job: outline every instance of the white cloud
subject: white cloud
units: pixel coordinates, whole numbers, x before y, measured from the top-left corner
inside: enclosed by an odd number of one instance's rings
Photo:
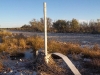
[[[86,22],[87,23],[91,20],[77,20],[81,23]]]

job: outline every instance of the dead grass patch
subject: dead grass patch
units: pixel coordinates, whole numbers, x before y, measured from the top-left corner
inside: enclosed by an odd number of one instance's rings
[[[100,47],[99,49],[98,45],[94,45],[94,47],[92,48],[87,47],[83,48],[78,44],[76,43],[74,44],[70,42],[68,43],[59,42],[54,40],[49,40],[48,43],[48,51],[49,53],[54,52],[58,52],[66,55],[69,54],[78,54],[82,53],[85,58],[100,58]],[[39,36],[27,37],[25,37],[24,36],[20,34],[22,36],[24,37],[22,37],[18,36],[20,35],[16,36],[18,35],[12,37],[4,38],[3,37],[3,42],[4,43],[0,44],[0,51],[11,51],[11,52],[8,53],[11,53],[12,52],[12,49],[15,50],[19,48],[28,48],[26,47],[30,48],[29,47],[36,51],[37,50],[42,49],[40,48],[44,49],[44,39]]]

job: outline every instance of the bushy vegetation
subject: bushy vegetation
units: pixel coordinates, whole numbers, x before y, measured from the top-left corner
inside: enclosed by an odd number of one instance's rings
[[[65,43],[53,41],[49,41],[48,44],[48,48],[49,52],[59,52],[66,55],[67,54],[80,54],[81,53],[82,54],[84,58],[100,58],[100,47],[98,50],[94,50],[92,47],[92,49],[88,47],[89,48],[85,47],[84,48],[80,47],[80,45],[79,44],[67,43],[63,44]]]
[[[7,37],[4,35],[5,37],[2,38],[3,41],[0,45],[0,52],[5,51],[9,52],[10,53],[19,49],[31,48],[35,51],[40,49],[44,49],[44,40],[43,38],[38,36],[28,37],[24,37],[24,35],[17,34],[17,35],[9,37]],[[94,47],[92,48],[85,47],[83,48],[78,44],[68,43],[64,43],[52,40],[49,40],[48,43],[48,50],[50,53],[53,52],[58,52],[62,53],[66,55],[67,54],[71,54],[75,53],[73,54],[78,54],[82,53],[83,55],[83,57],[90,58],[100,58],[100,47],[99,49],[98,45],[94,45]]]
[[[59,19],[61,20],[52,21],[52,19],[51,18],[47,18],[47,25],[48,29],[47,27],[48,32],[52,32],[67,33],[94,33],[92,34],[100,33],[100,22],[97,18],[97,21],[90,20],[89,22],[82,22],[80,23],[77,19],[67,20],[63,20]],[[27,26],[26,24],[19,28],[5,28],[8,29],[13,30],[28,31],[39,32],[43,32],[44,30],[44,26],[43,22],[44,24],[44,19],[42,18],[40,18],[40,20],[33,19],[32,22],[31,20]]]
[[[93,22],[95,21],[90,21],[89,23],[83,22],[84,23],[79,23],[77,19],[72,19],[71,21],[59,20],[57,20],[57,21],[53,23],[53,28],[54,28],[56,32],[61,32],[72,33],[70,32],[75,33],[100,33],[100,22],[99,21]]]
[[[57,52],[61,53],[65,55],[69,55],[71,54],[74,59],[77,60],[78,60],[78,56],[76,56],[81,54],[82,55],[81,58],[85,58],[89,59],[88,58],[92,60],[91,63],[92,64],[88,64],[93,68],[94,66],[95,68],[98,67],[97,70],[100,66],[100,49],[98,45],[96,44],[97,45],[93,45],[95,46],[91,48],[87,47],[81,47],[80,44],[76,43],[66,42],[68,43],[64,42],[66,43],[62,42],[59,42],[54,40],[48,40],[48,53]],[[38,36],[25,37],[24,35],[20,34],[13,34],[9,36],[8,35],[4,36],[6,35],[2,35],[2,43],[0,45],[0,53],[2,54],[4,52],[9,54],[13,56],[15,55],[16,56],[22,56],[20,55],[24,56],[25,55],[18,50],[25,51],[21,49],[32,48],[34,52],[34,54],[37,50],[42,49],[44,49],[44,39],[42,37]],[[3,65],[4,64],[0,63],[0,72],[3,68]]]
[[[6,43],[2,43],[1,45],[0,43],[0,52],[5,51],[7,50],[8,46]]]
[[[27,47],[26,46],[26,40],[22,39],[17,40],[19,41],[19,46],[21,46],[23,48]]]
[[[42,38],[38,36],[32,36],[34,37],[30,37],[26,39],[27,43],[27,44],[31,46],[34,51],[35,49],[35,51],[40,49],[43,48],[44,48],[44,42],[43,38]]]
[[[13,35],[12,34],[11,32],[7,32],[6,30],[0,30],[0,37],[9,36]]]

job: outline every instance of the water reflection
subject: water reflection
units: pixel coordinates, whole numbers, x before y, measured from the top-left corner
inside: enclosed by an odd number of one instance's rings
[[[23,52],[19,51],[21,52],[21,55],[11,56],[10,55],[11,60],[15,60],[22,59],[33,59],[33,54],[32,49],[28,49]],[[23,54],[23,55],[22,56],[22,54]]]
[[[32,59],[33,57],[32,49],[29,49],[23,53],[25,54],[24,58],[27,59]]]

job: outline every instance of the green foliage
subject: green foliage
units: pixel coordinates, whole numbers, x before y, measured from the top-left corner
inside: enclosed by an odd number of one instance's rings
[[[96,34],[100,33],[100,22],[98,18],[97,21],[94,21],[92,19],[89,23],[85,22],[80,23],[80,21],[79,23],[77,19],[67,20],[69,21],[63,20],[59,20],[52,22],[52,19],[51,18],[47,18],[47,31],[50,32],[61,32],[66,33],[64,32],[69,33],[89,33]],[[44,32],[44,19],[42,18],[40,18],[40,20],[33,19],[32,22],[31,20],[27,26],[26,24],[19,28],[3,28],[1,29],[12,30],[25,31],[29,31],[33,32],[31,31],[36,32]],[[10,35],[12,35],[8,33],[4,34],[0,33],[0,36],[6,36],[7,34]]]
[[[36,21],[35,19],[31,21],[30,24],[32,28],[35,32],[38,31],[42,32],[44,29],[43,30],[44,26],[43,23],[39,22],[41,21]]]
[[[34,32],[38,31],[36,32],[43,32],[44,30],[44,19],[42,18],[39,19],[41,20],[32,19],[34,20],[30,21],[30,26],[32,31],[33,30]],[[50,31],[50,28],[52,24],[51,22],[53,21],[49,18],[47,18],[47,25],[48,29],[47,27],[48,31]]]
[[[53,27],[59,32],[66,32],[66,30],[67,24],[65,20],[59,20],[53,23]]]
[[[57,21],[53,23],[54,31],[55,32],[68,32],[77,33],[75,32],[80,33],[80,32],[83,33],[100,33],[100,22],[98,22],[90,21],[89,24],[85,22],[81,23],[80,23],[75,19],[70,20],[72,21],[58,20]],[[56,30],[55,31],[55,29],[56,29]]]
[[[76,19],[72,19],[71,24],[71,32],[79,32],[80,27],[78,21]]]
[[[72,19],[72,21],[59,20],[57,20],[57,21],[53,23],[53,27],[58,31],[56,32],[79,32],[80,28],[78,21],[76,19]]]

